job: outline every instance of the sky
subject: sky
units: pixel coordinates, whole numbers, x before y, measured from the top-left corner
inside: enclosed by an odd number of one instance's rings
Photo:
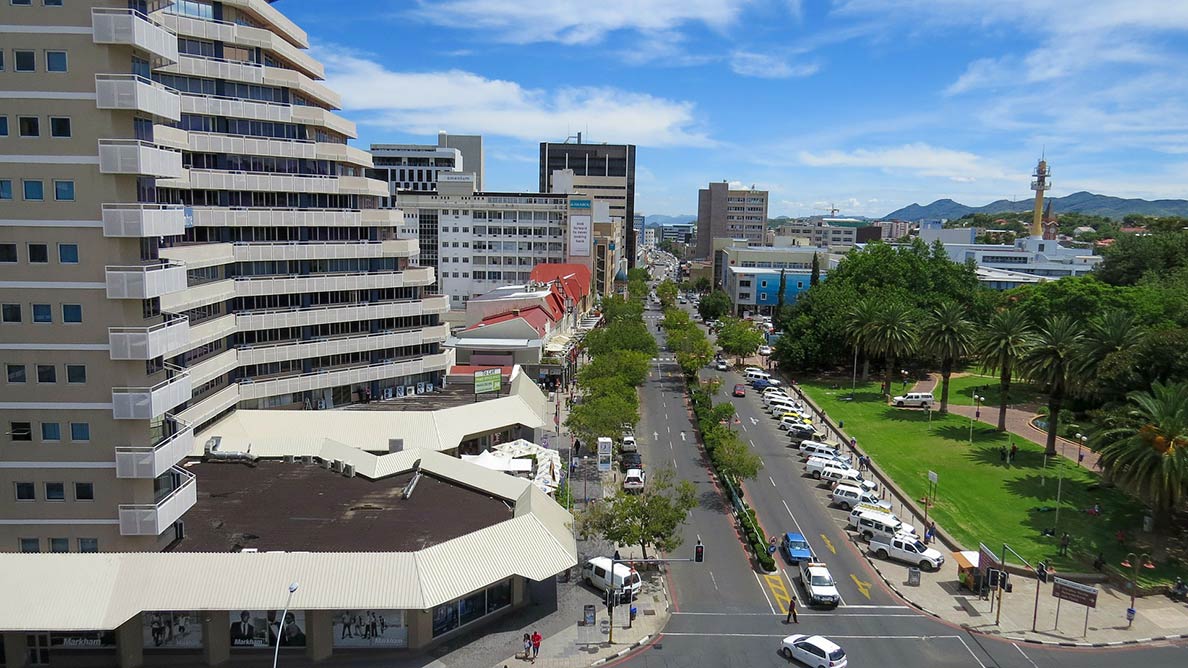
[[[276,6],[308,32],[314,55],[326,64],[327,83],[343,95],[343,115],[358,123],[360,147],[375,143],[435,143],[437,131],[484,135],[486,190],[536,191],[538,144],[582,132],[586,141],[637,144],[637,213],[675,215],[696,213],[698,187],[725,180],[770,191],[770,216],[822,214],[834,206],[844,215],[882,216],[904,205],[948,198],[976,207],[997,199],[1028,199],[1030,175],[1042,153],[1052,169],[1054,197],[1082,190],[1123,197],[1188,198],[1188,0],[473,0],[285,0]]]

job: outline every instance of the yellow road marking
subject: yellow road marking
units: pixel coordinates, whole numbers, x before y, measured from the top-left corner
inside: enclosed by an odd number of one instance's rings
[[[782,613],[787,611],[791,596],[783,580],[778,573],[762,576],[776,603],[776,608]]]
[[[851,578],[854,582],[862,595],[869,600],[871,598],[870,593],[871,583],[859,580],[855,574],[851,574]]]
[[[836,549],[831,541],[825,534],[821,534],[822,540],[831,553],[835,554],[837,553]]]

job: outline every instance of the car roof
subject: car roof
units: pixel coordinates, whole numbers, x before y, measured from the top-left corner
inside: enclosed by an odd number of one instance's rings
[[[809,562],[805,567],[811,575],[827,575],[832,577],[824,563],[816,562]]]
[[[789,541],[796,541],[807,542],[802,534],[795,532],[787,532],[784,537]]]
[[[828,654],[841,649],[841,647],[829,639],[819,635],[814,635],[802,639],[803,642],[812,644],[823,650]]]
[[[638,475],[642,477],[643,473],[642,469],[636,468],[629,468],[626,473],[626,476]]]

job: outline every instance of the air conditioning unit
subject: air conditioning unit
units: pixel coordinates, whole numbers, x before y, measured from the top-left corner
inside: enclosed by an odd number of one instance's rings
[[[312,455],[306,455],[302,457],[303,463],[307,464],[307,465],[315,463],[315,457]]]
[[[327,459],[322,461],[322,467],[327,470],[331,470],[332,466],[332,461]]]
[[[341,473],[343,471],[344,461],[336,459],[333,461],[331,470],[335,472]]]
[[[343,475],[347,477],[355,477],[356,473],[355,466],[352,464],[348,463],[344,465]]]
[[[290,454],[286,454],[284,457],[284,463],[291,464],[295,463],[296,459],[294,455]]]

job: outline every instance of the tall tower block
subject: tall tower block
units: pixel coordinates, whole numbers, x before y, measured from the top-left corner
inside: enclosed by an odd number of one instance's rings
[[[1034,204],[1033,217],[1030,232],[1030,237],[1039,239],[1043,237],[1043,218],[1044,194],[1051,186],[1049,180],[1050,174],[1046,161],[1041,158],[1036,167],[1031,184],[1031,189],[1036,192]]]

